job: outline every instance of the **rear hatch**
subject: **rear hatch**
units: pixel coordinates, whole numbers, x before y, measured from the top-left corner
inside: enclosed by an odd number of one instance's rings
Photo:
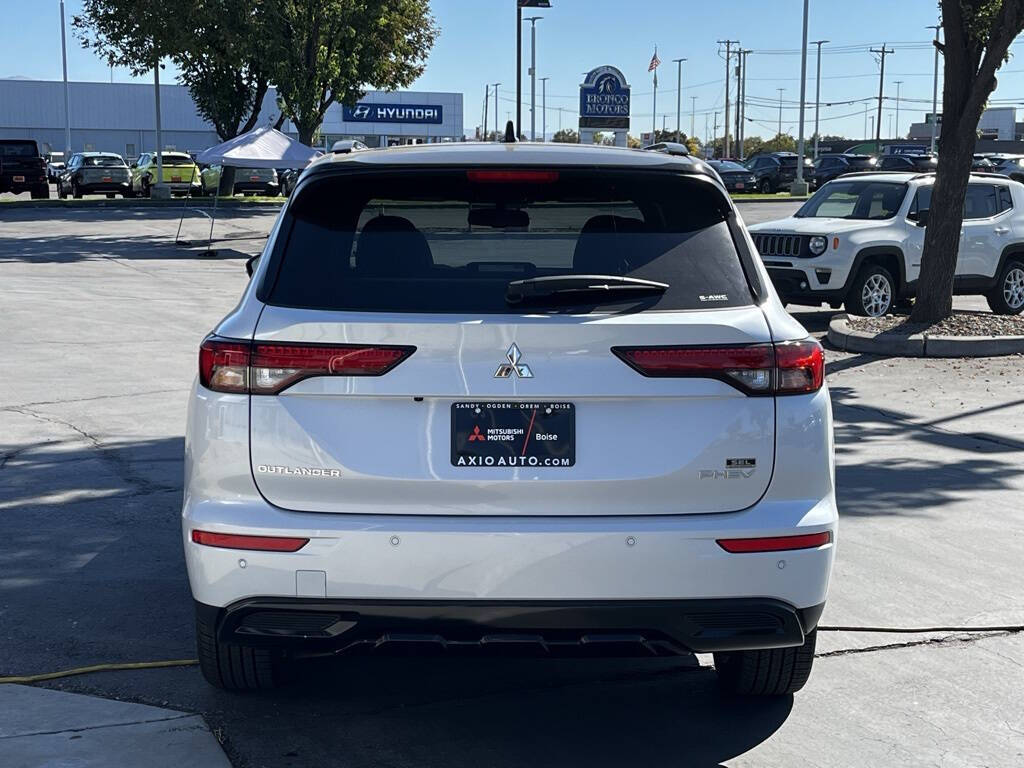
[[[113,184],[127,183],[129,176],[128,168],[119,157],[96,156],[84,157],[81,173],[82,183],[88,185]]]
[[[7,141],[0,141],[0,173],[6,177],[9,183],[15,175],[24,179],[18,179],[17,183],[37,181],[45,167],[45,160],[39,155],[37,145],[34,141],[24,141],[11,140]]]
[[[199,180],[198,168],[188,155],[181,154],[177,155],[166,154],[162,157],[163,169],[163,182],[168,183],[188,183]]]
[[[752,295],[747,272],[733,242],[729,203],[710,181],[661,170],[408,170],[347,171],[309,180],[292,198],[259,295],[267,302],[254,333],[251,378],[251,409],[251,462],[258,488],[271,503],[288,509],[340,513],[519,515],[615,515],[725,512],[745,508],[763,496],[773,471],[775,400],[758,389],[762,383],[750,362],[772,346],[769,328]],[[687,374],[666,376],[665,360],[684,355]]]

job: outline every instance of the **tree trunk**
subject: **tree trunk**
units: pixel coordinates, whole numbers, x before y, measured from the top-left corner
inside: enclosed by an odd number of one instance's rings
[[[317,126],[304,121],[301,123],[295,123],[298,133],[298,138],[301,143],[311,147],[316,132]]]
[[[958,121],[954,114],[951,121],[943,114],[943,138],[930,205],[929,218],[925,236],[920,275],[911,321],[921,323],[934,323],[952,314],[953,284],[958,255],[963,217],[963,204],[969,179],[976,139],[975,127],[978,121],[971,115],[961,116]]]
[[[265,96],[268,90],[268,82],[265,78],[261,78],[256,84],[254,98],[250,113],[244,125],[240,128],[239,133],[247,133],[253,129],[257,121],[260,114]]]

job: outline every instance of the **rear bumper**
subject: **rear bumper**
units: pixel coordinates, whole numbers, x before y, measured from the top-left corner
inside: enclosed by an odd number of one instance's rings
[[[89,194],[110,193],[125,194],[129,188],[129,184],[126,180],[122,182],[79,183],[78,188],[84,194]]]
[[[233,191],[234,194],[249,192],[257,192],[265,195],[276,196],[279,191],[279,184],[272,182],[238,182],[234,184]]]
[[[721,599],[638,601],[452,601],[395,600],[387,601],[281,598],[243,600],[222,609],[197,602],[198,613],[216,629],[220,642],[287,648],[297,655],[324,655],[374,650],[422,648],[455,651],[508,650],[546,654],[662,655],[689,652],[700,653],[799,646],[818,623],[824,604],[801,609],[772,599]]]

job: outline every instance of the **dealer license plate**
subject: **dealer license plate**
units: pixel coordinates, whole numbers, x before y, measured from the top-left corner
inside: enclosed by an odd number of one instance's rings
[[[542,467],[561,468],[572,467],[575,463],[575,412],[573,403],[561,402],[459,402],[452,405],[451,464],[460,467]]]

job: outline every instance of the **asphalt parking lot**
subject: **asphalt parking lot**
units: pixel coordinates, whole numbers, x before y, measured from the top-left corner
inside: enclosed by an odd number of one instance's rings
[[[0,207],[0,360],[0,675],[39,673],[103,662],[176,659],[193,657],[192,610],[181,550],[179,522],[185,402],[202,336],[234,305],[245,283],[244,257],[258,251],[278,211],[257,206],[227,210],[218,223],[219,256],[173,246],[178,209],[12,207]],[[706,657],[699,667],[687,660],[346,659],[304,665],[294,686],[262,695],[231,695],[209,688],[195,667],[100,673],[56,681],[46,686],[202,713],[236,766],[785,766],[1007,766],[1024,764],[1024,634],[889,634],[822,632],[814,674],[804,692],[774,702],[722,699]],[[864,627],[954,627],[1020,624],[1024,619],[1024,358],[896,360],[826,351],[836,425],[840,534],[826,625]],[[747,224],[777,218],[795,210],[793,203],[742,204]],[[820,337],[831,312],[813,308],[791,308]],[[188,220],[185,237],[199,237],[204,219]],[[970,298],[958,305],[981,309],[985,302]]]

